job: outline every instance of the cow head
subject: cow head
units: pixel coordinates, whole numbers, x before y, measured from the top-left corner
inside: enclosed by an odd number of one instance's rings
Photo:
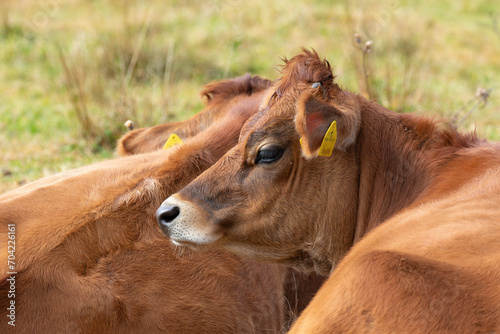
[[[118,154],[123,156],[155,151],[161,149],[165,144],[168,138],[174,133],[184,140],[193,137],[204,130],[217,121],[223,118],[226,114],[232,110],[234,104],[245,102],[245,98],[253,95],[260,94],[272,84],[270,80],[247,74],[243,76],[215,82],[205,85],[199,95],[206,100],[206,107],[199,113],[187,120],[183,121],[157,125],[152,127],[135,129],[128,133],[118,140],[116,149]]]
[[[360,114],[359,107],[353,95],[342,90],[335,84],[330,66],[327,61],[322,61],[315,52],[306,51],[286,62],[281,77],[268,91],[262,101],[259,112],[246,123],[241,132],[238,144],[213,166],[181,191],[165,200],[157,212],[157,218],[162,229],[175,244],[197,248],[207,245],[215,245],[229,250],[237,254],[262,260],[290,264],[307,271],[315,270],[320,273],[327,273],[352,244],[356,214],[358,191],[358,172],[354,144],[359,130]],[[318,156],[327,132],[334,121],[337,129],[337,139],[331,156]]]

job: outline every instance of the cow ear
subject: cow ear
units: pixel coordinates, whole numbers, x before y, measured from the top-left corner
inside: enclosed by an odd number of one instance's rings
[[[322,155],[330,155],[333,141],[336,149],[345,150],[354,143],[359,127],[359,115],[358,111],[348,110],[341,106],[334,105],[331,101],[327,101],[320,97],[315,96],[314,90],[303,92],[297,102],[297,115],[295,119],[296,128],[301,137],[302,152],[305,157],[309,159]]]
[[[116,147],[116,151],[120,156],[124,156],[131,155],[138,153],[137,144],[138,139],[143,135],[146,130],[147,129],[142,128],[136,129],[129,132],[124,135],[119,139],[118,139]]]
[[[176,132],[179,136],[184,137],[182,131],[178,129],[180,123],[176,122],[171,123],[162,124],[147,128],[143,128],[135,129],[127,133],[120,138],[117,143],[116,150],[120,156],[124,156],[137,154],[156,151],[161,149],[172,133],[176,130]]]

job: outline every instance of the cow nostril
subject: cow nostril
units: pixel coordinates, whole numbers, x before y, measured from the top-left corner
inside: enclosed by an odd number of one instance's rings
[[[156,218],[158,223],[162,226],[167,226],[178,216],[180,212],[180,208],[177,206],[172,206],[168,205],[170,206],[163,206],[159,207],[156,213]]]

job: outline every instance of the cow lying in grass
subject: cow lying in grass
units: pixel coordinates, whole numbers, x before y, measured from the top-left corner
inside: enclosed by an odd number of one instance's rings
[[[500,330],[500,146],[477,139],[475,135],[462,135],[450,127],[422,117],[394,113],[358,95],[342,90],[335,82],[328,62],[322,61],[315,52],[305,51],[286,63],[281,78],[268,91],[261,104],[261,110],[243,126],[238,144],[214,165],[181,191],[167,199],[157,211],[157,220],[174,244],[198,248],[214,245],[251,258],[292,265],[303,270],[332,274],[289,333],[492,333]]]
[[[220,120],[228,111],[227,105],[240,103],[247,100],[247,96],[264,91],[271,86],[272,81],[248,74],[244,76],[212,83],[205,86],[200,95],[206,98],[207,104],[204,110],[185,121],[158,125],[153,127],[137,129],[126,134],[118,141],[117,152],[123,156],[151,152],[161,149],[172,133],[176,133],[183,141],[208,128],[209,124]],[[287,269],[285,280],[285,317],[286,327],[303,311],[324,281],[325,276],[314,273],[304,273],[291,269]],[[257,104],[253,107],[257,108]]]
[[[218,107],[224,116],[206,130],[175,148],[108,161],[42,179],[0,196],[1,255],[0,274],[0,306],[2,310],[1,333],[8,333],[13,323],[18,333],[277,333],[284,328],[284,304],[285,270],[281,266],[260,264],[242,260],[226,251],[214,250],[203,253],[183,254],[175,249],[159,230],[153,215],[162,199],[180,189],[220,158],[227,150],[236,144],[241,126],[257,109],[263,94],[254,92],[241,98],[226,96]],[[15,253],[8,246],[8,227],[12,227],[15,235]],[[12,254],[12,267],[8,267],[7,259]]]

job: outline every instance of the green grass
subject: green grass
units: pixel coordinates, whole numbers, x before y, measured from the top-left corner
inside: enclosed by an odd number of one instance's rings
[[[500,139],[500,33],[494,29],[494,17],[500,18],[500,4],[490,0],[466,1],[328,1],[248,2],[240,0],[182,1],[84,1],[80,0],[28,1],[0,0],[0,166],[0,193],[14,188],[23,182],[112,157],[115,140],[126,131],[122,124],[130,118],[139,126],[148,126],[187,118],[204,107],[198,96],[201,86],[209,82],[250,72],[274,79],[282,56],[291,57],[303,47],[313,47],[334,66],[338,81],[343,87],[375,98],[380,103],[396,111],[450,116],[473,97],[478,87],[493,88],[489,102],[485,107],[477,110],[463,123],[461,130],[468,131],[475,128],[481,136],[494,140]],[[363,52],[355,47],[353,36],[357,31],[363,44],[368,40],[373,40],[372,52],[365,55],[366,67],[362,65]],[[86,125],[79,121],[78,113],[86,115],[91,122]],[[371,74],[365,81],[364,69]]]

